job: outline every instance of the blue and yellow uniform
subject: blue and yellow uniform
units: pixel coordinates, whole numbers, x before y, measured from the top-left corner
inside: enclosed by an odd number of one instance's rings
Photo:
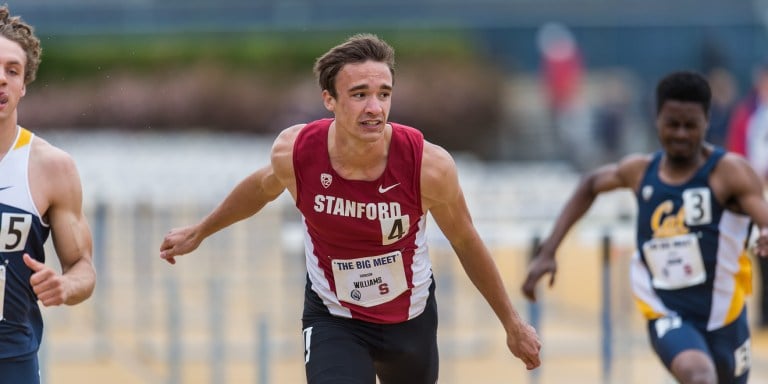
[[[24,263],[22,257],[24,253],[41,262],[45,262],[44,245],[49,236],[50,228],[43,220],[32,199],[29,183],[29,161],[31,146],[34,135],[26,129],[19,128],[16,139],[5,155],[0,160],[0,300],[0,371],[0,382],[22,382],[27,383],[40,381],[37,365],[37,352],[42,338],[43,322],[36,296],[30,284],[31,271]],[[8,375],[15,375],[19,380],[14,380]]]
[[[750,217],[729,211],[717,200],[709,184],[709,175],[726,152],[717,147],[705,162],[687,182],[674,185],[666,183],[659,178],[659,167],[663,154],[657,151],[649,165],[637,193],[638,210],[637,237],[638,248],[631,264],[631,276],[634,296],[641,311],[649,321],[649,332],[654,350],[668,367],[677,354],[686,349],[698,349],[710,354],[715,362],[720,382],[737,383],[746,382],[749,369],[749,333],[744,298],[751,293],[751,264],[744,245],[750,231]]]

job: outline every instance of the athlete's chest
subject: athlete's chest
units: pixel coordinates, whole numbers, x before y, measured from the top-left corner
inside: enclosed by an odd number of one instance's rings
[[[658,183],[649,183],[641,186],[638,197],[639,217],[642,225],[650,229],[654,237],[666,237],[688,233],[698,227],[716,224],[722,209],[715,196],[713,191],[708,185],[694,183],[683,186],[671,186]]]

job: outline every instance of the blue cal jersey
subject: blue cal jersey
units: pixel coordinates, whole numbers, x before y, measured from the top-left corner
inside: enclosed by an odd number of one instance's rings
[[[40,262],[45,262],[44,245],[48,238],[50,230],[49,226],[43,222],[32,200],[28,180],[29,157],[33,134],[19,127],[16,139],[6,155],[0,159],[0,276],[5,275],[4,282],[0,280],[3,297],[0,325],[0,359],[9,360],[27,358],[37,353],[42,337],[43,323],[37,300],[29,281],[32,272],[24,263],[22,257],[25,252]]]
[[[703,165],[688,181],[678,185],[665,184],[659,177],[659,167],[663,153],[657,152],[648,166],[637,194],[638,211],[637,222],[637,250],[630,267],[633,291],[639,308],[647,318],[654,319],[674,313],[707,330],[718,329],[734,321],[743,310],[745,296],[751,292],[751,268],[749,259],[743,249],[750,227],[749,217],[728,211],[718,202],[711,190],[708,179],[715,166],[725,153],[723,149],[717,147]]]

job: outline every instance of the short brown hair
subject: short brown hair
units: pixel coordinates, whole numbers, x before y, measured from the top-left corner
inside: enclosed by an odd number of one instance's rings
[[[37,71],[41,61],[41,56],[42,50],[39,38],[35,37],[33,27],[25,22],[18,16],[11,16],[7,4],[0,7],[0,36],[4,37],[20,45],[26,55],[26,61],[24,75],[24,80],[25,84],[29,84],[35,80]]]
[[[371,34],[358,34],[351,37],[343,43],[334,47],[317,59],[314,66],[314,72],[318,78],[319,84],[322,90],[326,90],[330,93],[332,97],[337,98],[337,93],[335,87],[335,80],[338,73],[344,65],[352,63],[362,63],[368,61],[372,61],[385,63],[389,68],[394,80],[394,49],[388,44],[376,36]]]

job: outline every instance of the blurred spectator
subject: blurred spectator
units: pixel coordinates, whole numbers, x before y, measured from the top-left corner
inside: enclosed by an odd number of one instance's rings
[[[727,146],[729,150],[744,155],[756,171],[764,180],[768,180],[768,61],[764,61],[756,69],[753,77],[754,87],[750,92],[737,106],[731,119],[728,130]]]
[[[744,155],[768,188],[768,61],[764,61],[756,67],[753,76],[753,88],[745,98],[740,101],[733,113],[728,129],[727,146],[729,150]],[[761,274],[760,322],[761,327],[768,328],[768,258],[758,258]]]
[[[557,152],[567,156],[567,160],[579,169],[589,168],[589,159],[594,153],[595,149],[589,133],[591,125],[589,111],[582,95],[584,71],[581,53],[573,34],[568,27],[560,23],[553,22],[542,25],[537,34],[537,43],[541,54],[542,64],[542,81],[545,89],[552,126],[559,148]]]
[[[616,161],[624,155],[626,127],[630,108],[632,95],[625,81],[626,79],[617,74],[609,74],[604,80],[600,81],[599,98],[594,111],[593,124],[593,137],[595,142],[599,144],[599,152],[596,165]]]
[[[543,61],[543,72],[548,101],[552,110],[556,113],[562,113],[572,107],[576,100],[580,91],[583,72],[581,55],[572,32],[564,25],[557,23],[549,23],[542,26],[538,35],[538,42]]]
[[[729,121],[736,103],[737,87],[735,79],[732,73],[727,69],[720,67],[716,67],[709,71],[707,75],[712,91],[712,102],[710,112],[710,124],[706,138],[707,142],[711,143],[718,146],[725,147]]]

